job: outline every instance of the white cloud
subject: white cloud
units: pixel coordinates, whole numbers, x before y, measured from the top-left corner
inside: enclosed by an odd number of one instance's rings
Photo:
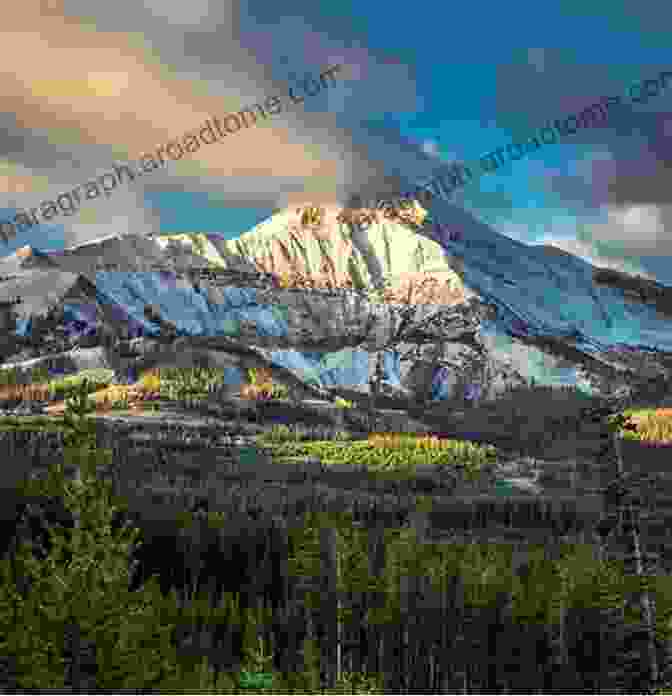
[[[654,280],[655,277],[645,272],[635,258],[619,258],[615,256],[602,254],[596,250],[593,243],[571,238],[549,235],[539,240],[538,244],[554,247],[571,254],[595,266],[638,275]]]
[[[422,150],[427,154],[434,157],[439,157],[440,155],[437,142],[432,140],[425,140],[422,145]]]
[[[120,186],[109,198],[98,198],[91,201],[76,215],[69,217],[63,215],[54,219],[53,223],[63,225],[63,233],[66,246],[75,245],[113,234],[125,235],[129,234],[142,236],[159,233],[160,227],[158,217],[144,203],[142,192],[131,188],[122,189]]]
[[[664,211],[662,206],[648,205],[641,205],[618,209],[611,209],[607,210],[608,220],[606,234],[626,242],[631,241],[633,246],[639,248],[650,245],[655,248],[660,248],[660,244],[665,242],[665,231],[663,223],[663,215]]]

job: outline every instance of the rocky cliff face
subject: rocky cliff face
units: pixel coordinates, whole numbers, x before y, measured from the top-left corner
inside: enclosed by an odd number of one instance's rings
[[[507,386],[535,379],[539,383],[577,385],[590,392],[609,393],[645,378],[666,380],[672,366],[672,322],[644,301],[636,303],[617,286],[605,284],[592,266],[568,254],[554,254],[510,240],[440,200],[424,211],[416,207],[397,217],[364,210],[344,211],[309,209],[281,211],[235,241],[212,235],[180,235],[152,238],[110,237],[54,254],[26,249],[0,261],[0,301],[21,297],[19,305],[0,304],[0,315],[12,334],[21,339],[36,335],[45,351],[65,332],[58,350],[67,350],[87,339],[113,350],[115,339],[141,336],[171,349],[145,351],[145,360],[176,360],[175,339],[179,337],[182,353],[217,356],[235,370],[249,364],[273,364],[303,383],[321,389],[343,386],[365,389],[380,354],[383,383],[413,398],[461,398],[466,390],[490,397]],[[647,297],[665,296],[656,285],[646,284]]]
[[[282,282],[295,284],[296,279],[303,279],[306,286],[321,288],[349,288],[368,290],[386,283],[388,288],[387,299],[391,302],[452,305],[465,301],[461,281],[437,243],[417,234],[407,224],[382,218],[375,220],[362,216],[358,223],[338,209],[318,208],[313,216],[306,216],[306,209],[290,209],[277,214],[237,239],[224,242],[219,248],[227,268],[229,258],[241,259],[263,272],[277,274]]]

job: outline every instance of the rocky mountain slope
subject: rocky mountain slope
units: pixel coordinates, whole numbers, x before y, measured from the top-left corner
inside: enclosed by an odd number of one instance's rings
[[[446,201],[435,200],[424,210],[415,203],[396,211],[346,210],[306,208],[280,211],[235,241],[215,235],[173,235],[157,237],[111,236],[57,253],[25,248],[0,261],[0,319],[12,337],[3,351],[5,360],[15,359],[31,337],[35,356],[50,347],[65,351],[76,345],[104,345],[110,350],[118,337],[143,337],[145,362],[176,359],[170,341],[179,336],[181,356],[207,356],[231,366],[234,381],[249,359],[283,368],[303,383],[323,388],[353,387],[365,390],[379,354],[382,380],[391,389],[418,399],[459,397],[466,386],[491,396],[507,386],[533,379],[541,383],[572,384],[593,392],[608,393],[644,378],[667,380],[672,362],[672,322],[646,298],[662,302],[668,290],[649,281],[639,296],[631,287],[637,280],[628,277],[628,288],[571,254],[558,254],[510,240]]]
[[[237,239],[224,242],[221,247],[224,263],[233,258],[241,260],[249,265],[254,264],[259,271],[278,274],[280,278],[289,278],[296,274],[311,279],[316,288],[349,287],[362,290],[380,286],[385,279],[389,284],[388,302],[453,305],[465,300],[460,278],[437,243],[417,234],[413,228],[379,214],[378,219],[358,225],[348,221],[339,208],[289,209],[276,214]]]

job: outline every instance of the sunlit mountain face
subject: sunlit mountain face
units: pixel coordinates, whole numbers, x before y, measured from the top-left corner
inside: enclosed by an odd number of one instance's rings
[[[228,265],[233,264],[235,259],[262,272],[275,274],[283,282],[301,287],[369,289],[387,287],[385,298],[389,301],[453,304],[464,300],[459,276],[439,245],[428,237],[417,234],[428,216],[417,202],[409,201],[405,207],[376,209],[309,206],[284,209],[239,238],[219,245]]]

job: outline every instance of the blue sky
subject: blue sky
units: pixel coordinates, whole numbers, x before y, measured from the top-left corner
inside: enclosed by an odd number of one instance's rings
[[[625,95],[630,84],[668,69],[670,12],[661,2],[638,1],[636,18],[629,2],[579,2],[437,3],[394,9],[387,3],[322,2],[244,3],[198,0],[189,3],[119,0],[112,9],[104,0],[65,0],[48,17],[25,8],[22,27],[30,26],[21,62],[8,35],[19,26],[5,26],[3,62],[19,79],[0,85],[15,111],[2,116],[4,188],[0,205],[6,218],[81,183],[119,159],[135,160],[140,153],[200,125],[205,113],[235,111],[272,93],[283,94],[305,75],[317,75],[323,66],[342,62],[348,69],[336,85],[264,124],[168,166],[104,200],[92,201],[87,210],[22,232],[3,250],[5,254],[26,243],[53,249],[115,231],[216,232],[234,238],[290,201],[344,195],[365,187],[394,186],[385,177],[427,178],[441,162],[472,161],[498,147],[527,138],[550,120],[576,113],[607,95]],[[553,243],[596,264],[644,273],[670,284],[671,225],[672,82],[660,96],[625,112],[607,127],[586,130],[477,180],[453,198],[501,233],[528,243]]]

